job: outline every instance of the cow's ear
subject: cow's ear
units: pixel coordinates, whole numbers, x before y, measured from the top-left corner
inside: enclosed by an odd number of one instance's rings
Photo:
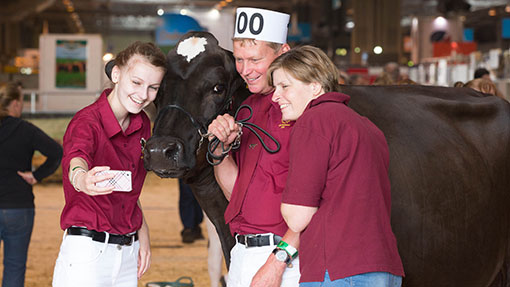
[[[109,80],[110,79],[111,81],[111,74],[112,70],[115,65],[115,59],[113,59],[109,61],[105,66],[105,72]]]

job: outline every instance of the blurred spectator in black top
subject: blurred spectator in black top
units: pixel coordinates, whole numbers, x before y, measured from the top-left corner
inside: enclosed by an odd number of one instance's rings
[[[62,147],[38,128],[30,123],[20,119],[23,106],[23,101],[19,84],[15,83],[9,83],[0,89],[0,233],[0,241],[3,241],[3,247],[4,265],[2,286],[24,286],[27,253],[33,226],[34,216],[34,197],[31,186],[54,172],[60,164],[62,153]],[[32,158],[36,149],[46,157],[46,161],[32,173]]]

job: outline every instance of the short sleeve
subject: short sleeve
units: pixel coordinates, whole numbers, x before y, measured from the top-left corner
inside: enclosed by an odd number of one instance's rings
[[[64,151],[63,168],[67,168],[71,159],[77,157],[83,158],[87,163],[89,167],[92,167],[92,160],[98,147],[97,142],[98,135],[96,130],[91,122],[84,119],[79,120],[73,120],[68,127],[64,139]]]
[[[290,155],[289,172],[285,189],[283,193],[282,202],[290,204],[317,207],[320,203],[322,193],[326,183],[330,154],[330,143],[325,137],[316,133],[310,128],[302,124],[294,125],[290,140]]]

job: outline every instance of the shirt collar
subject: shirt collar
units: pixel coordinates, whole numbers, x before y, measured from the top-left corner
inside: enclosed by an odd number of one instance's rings
[[[342,103],[346,105],[347,105],[351,97],[347,95],[342,93],[334,92],[328,92],[311,101],[309,104],[307,109],[318,105],[325,102],[329,102]]]
[[[107,97],[112,91],[112,89],[105,89],[97,101],[99,107],[99,111],[101,116],[101,122],[108,137],[110,138],[122,131],[122,130],[114,114],[108,101]],[[134,133],[142,127],[142,123],[143,121],[141,115],[142,112],[138,114],[130,114],[130,123],[124,134],[127,135]]]
[[[278,103],[273,101],[272,98],[272,97],[274,93],[274,89],[273,91],[265,95],[264,96],[265,100],[269,101],[273,107],[278,109],[279,111],[280,107]]]

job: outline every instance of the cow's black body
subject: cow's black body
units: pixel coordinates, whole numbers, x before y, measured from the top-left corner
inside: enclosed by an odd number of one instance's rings
[[[371,120],[385,133],[390,149],[390,178],[392,186],[392,226],[396,236],[406,275],[403,286],[412,287],[447,286],[478,287],[510,286],[507,269],[509,239],[510,185],[510,105],[497,97],[485,96],[470,89],[415,86],[371,87],[367,86],[343,86],[341,91],[351,96],[350,107]],[[154,136],[149,140],[145,157],[147,166],[163,177],[184,177],[192,186],[197,199],[216,226],[223,244],[226,259],[233,242],[223,219],[223,212],[227,203],[214,179],[212,168],[204,161],[203,147],[197,156],[198,134],[181,111],[168,111],[155,123]],[[232,57],[218,57],[218,52],[203,54],[194,69],[183,76],[186,64],[180,62],[174,52],[169,53],[170,68],[164,79],[163,87],[158,95],[157,102],[159,111],[170,103],[178,103],[203,122],[209,122],[217,111],[208,110],[209,105],[218,108],[221,104],[211,104],[208,86],[212,83],[208,69],[218,69],[229,73],[231,78],[237,78]],[[238,92],[244,88],[236,84],[232,85]]]
[[[510,105],[495,96],[485,96],[467,88],[451,88],[416,86],[377,87],[359,86],[344,86],[341,91],[351,96],[350,107],[371,120],[385,133],[390,149],[390,177],[392,189],[392,228],[397,238],[399,249],[407,276],[403,286],[471,286],[483,287],[494,281],[494,286],[509,286],[510,282],[503,283],[501,276],[494,280],[499,271],[506,273],[504,263],[509,242],[510,182]]]

